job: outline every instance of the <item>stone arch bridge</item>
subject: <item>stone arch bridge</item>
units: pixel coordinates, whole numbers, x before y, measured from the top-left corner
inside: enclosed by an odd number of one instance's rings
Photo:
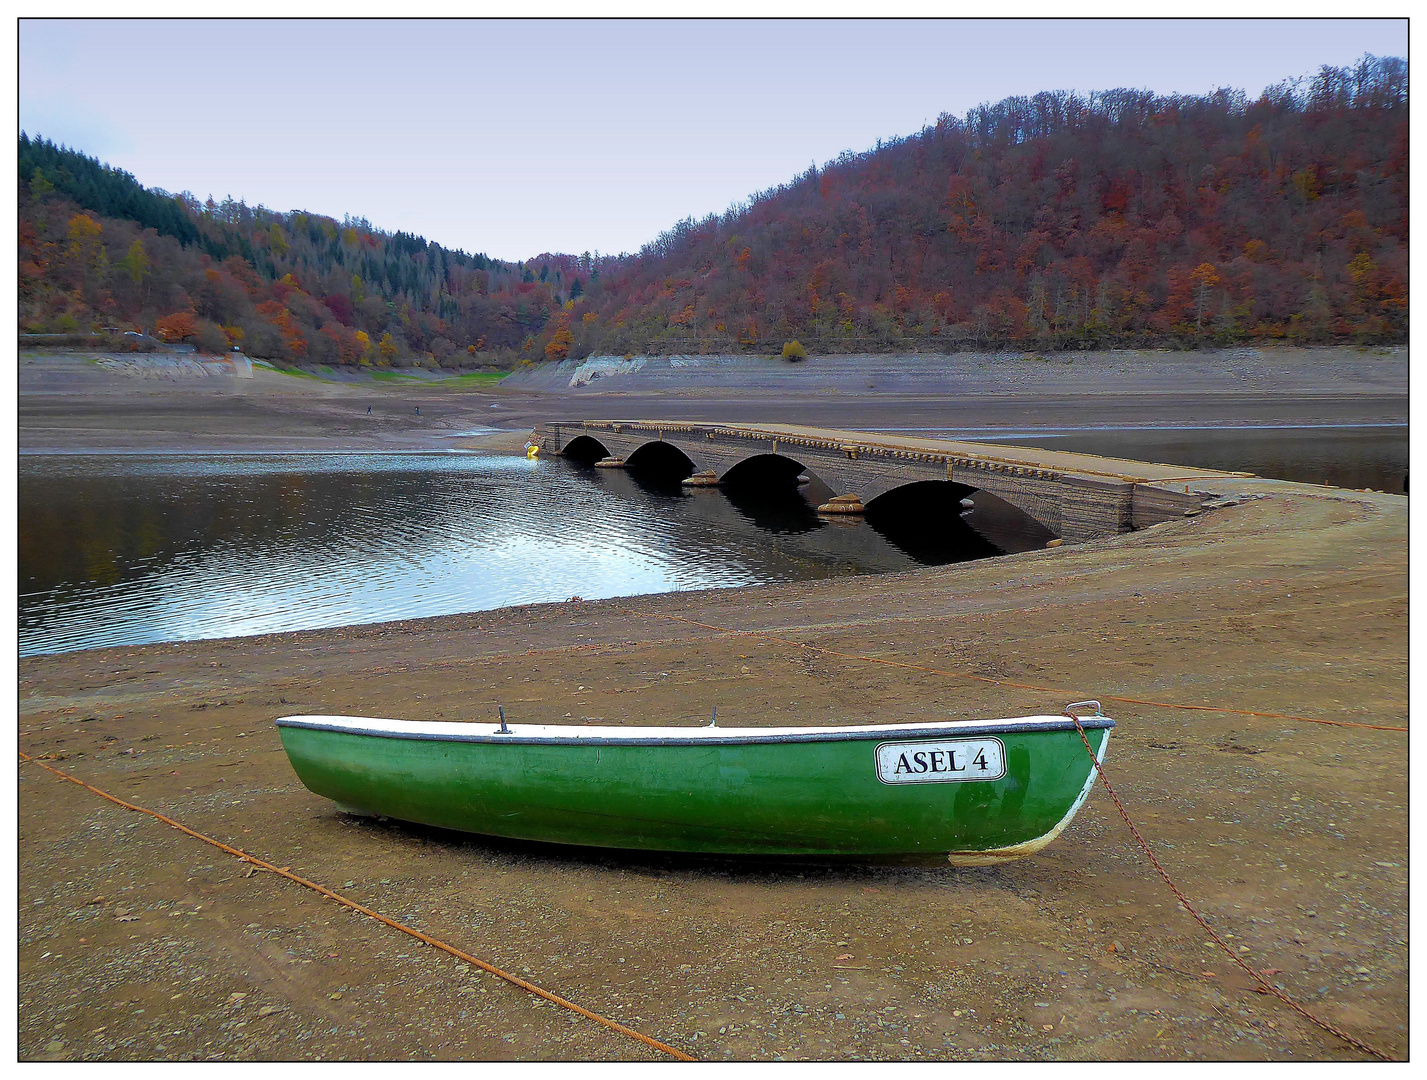
[[[1059,537],[1071,542],[1109,537],[1181,516],[1220,494],[1219,485],[1250,475],[1012,446],[796,426],[675,422],[591,420],[541,423],[533,436],[542,452],[602,461],[603,465],[650,466],[677,471],[691,485],[712,486],[754,478],[814,476],[839,495],[841,506],[858,509],[899,488],[929,481],[950,482],[956,495],[985,490],[1025,513]]]

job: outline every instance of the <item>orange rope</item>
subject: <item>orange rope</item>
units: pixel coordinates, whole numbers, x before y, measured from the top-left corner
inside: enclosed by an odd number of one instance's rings
[[[18,751],[20,757],[123,808],[151,816],[188,835],[216,847],[249,863],[299,884],[359,913],[407,934],[548,1001],[572,1011],[681,1061],[695,1061],[695,1057],[583,1007],[405,924],[385,916],[319,884],[257,858],[241,850],[198,832],[160,813],[125,801],[28,755],[23,751]]]
[[[124,808],[150,815],[184,833],[321,894],[342,905],[403,932],[536,995],[608,1027],[679,1060],[694,1061],[692,1056],[585,1008],[317,884],[189,828],[160,813],[126,802],[20,751],[19,756]],[[1229,957],[1263,988],[1262,992],[1273,994],[1316,1025],[1366,1053],[1388,1061],[1389,1056],[1311,1013],[1245,963],[1219,936],[1168,875],[1128,815],[1089,744],[1077,716],[1066,713],[1074,721],[1098,774],[1128,827],[1163,880],[1189,912]],[[787,638],[775,632],[725,627],[686,617],[655,612],[641,612],[612,603],[611,607],[632,616],[654,617],[688,624],[720,633],[749,635],[844,659],[1046,693],[1067,694],[1065,690],[932,667],[863,654],[848,653]],[[1215,706],[1192,705],[1102,694],[1102,699],[1172,709],[1202,711],[1366,729],[1406,732],[1406,727],[1369,724]],[[590,644],[531,651],[551,653],[589,649]]]
[[[682,616],[653,612],[640,612],[617,605],[610,605],[627,614],[677,621],[722,633],[755,636],[810,651],[823,653],[840,659],[861,661],[943,676],[1060,695],[1070,696],[1073,692],[1059,688],[1020,683],[998,678],[953,671],[863,654],[846,653],[820,645],[814,645],[784,637],[774,632],[723,627]],[[1407,732],[1407,727],[1370,724],[1261,711],[1244,710],[1225,707],[1183,704],[1101,694],[1099,699],[1181,710],[1205,711],[1227,714],[1296,721],[1324,725],[1390,731]]]
[[[1272,994],[1313,1023],[1358,1049],[1384,1060],[1392,1060],[1388,1055],[1315,1015],[1269,982],[1240,958],[1210,925],[1169,876],[1131,819],[1109,781],[1085,734],[1079,718],[1067,710],[1066,715],[1072,719],[1099,776],[1128,827],[1158,873],[1185,908],[1234,962],[1262,988],[1261,992]],[[1066,693],[1066,691],[940,669],[861,654],[851,654],[786,638],[771,632],[725,628],[685,617],[652,612],[641,613],[615,605],[631,616],[641,614],[690,624],[724,633],[755,636],[849,660],[857,660],[928,673],[1050,693]],[[1105,699],[1164,707],[1303,721],[1328,725],[1402,731],[1406,728],[1327,720],[1284,714],[1158,702],[1105,695]]]
[[[1387,1054],[1349,1034],[1311,1012],[1273,984],[1243,960],[1219,935],[1170,877],[1133,822],[1106,775],[1103,766],[1091,746],[1078,716],[1068,708],[1065,715],[1072,719],[1099,776],[1127,826],[1155,869],[1183,906],[1228,956],[1262,988],[1260,992],[1272,994],[1313,1023],[1358,1049],[1384,1060],[1392,1060]]]

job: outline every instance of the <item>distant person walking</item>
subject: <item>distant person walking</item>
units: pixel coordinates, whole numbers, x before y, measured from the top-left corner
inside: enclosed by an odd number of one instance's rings
[[[372,412],[372,408],[369,404],[366,411],[369,416]]]
[[[420,405],[416,406],[415,411],[416,415],[420,416],[420,410],[419,406]]]

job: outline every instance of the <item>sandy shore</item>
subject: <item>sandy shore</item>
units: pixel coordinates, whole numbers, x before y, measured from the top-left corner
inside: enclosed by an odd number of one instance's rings
[[[1083,696],[1224,707],[1393,727],[1408,726],[1407,499],[1283,484],[1278,494],[1115,539],[906,574],[509,609],[405,623],[31,658],[19,662],[19,747],[88,781],[338,890],[704,1059],[1357,1059],[1361,1054],[1251,987],[1153,875],[1102,788],[1061,838],[1036,858],[988,869],[752,864],[549,849],[350,818],[300,786],[282,753],[272,719],[306,711],[483,721],[498,705],[527,722],[703,723],[711,705],[729,727],[1052,712]],[[26,765],[18,772],[18,1040],[21,1059],[649,1059],[654,1053],[211,848]],[[1169,871],[1243,956],[1316,1012],[1399,1058],[1408,1055],[1407,734],[1106,700],[1118,723],[1107,761],[1110,778]],[[506,392],[338,387],[262,372],[243,391],[95,389],[88,376],[27,391],[21,370],[21,450],[431,448],[455,430],[493,429],[511,448],[557,399]],[[671,621],[661,614],[779,635],[842,652],[874,654],[1041,690],[886,667]],[[906,407],[879,401],[808,404],[823,413],[760,418],[850,424]],[[740,407],[748,421],[779,402],[651,397],[650,414]],[[1192,406],[1222,418],[1235,409],[1289,411],[1282,396],[1250,395],[1242,406],[1196,391]],[[1050,400],[1024,396],[991,404],[1008,416]],[[939,414],[989,406],[950,399],[919,404]],[[1334,407],[1373,411],[1366,394],[1343,393]],[[1167,416],[1164,397],[1133,406]]]
[[[63,655],[20,662],[20,746],[96,784],[333,887],[703,1058],[990,1058],[1351,1059],[1358,1053],[1252,989],[1151,874],[1103,791],[1040,857],[992,869],[771,866],[552,850],[349,819],[297,783],[271,721],[297,711],[484,720],[500,703],[517,719],[697,724],[713,703],[727,725],[1004,715],[1057,709],[1073,698],[1108,695],[1406,726],[1406,499],[1320,492],[1254,502],[1109,541],[906,575],[515,609],[374,627]],[[19,782],[19,1037],[21,1058],[644,1058],[651,1051],[471,970],[302,890],[27,766]],[[1244,955],[1322,1015],[1399,1057],[1408,1054],[1406,734],[1107,702],[1119,725],[1109,751],[1110,776],[1173,875]],[[803,642],[1052,688],[1037,692],[857,663],[651,617],[678,613],[728,628],[773,629]]]
[[[892,389],[869,389],[849,377],[798,384],[785,371],[766,386],[754,379],[714,377],[665,387],[662,380],[608,380],[576,390],[556,379],[515,378],[507,385],[429,382],[327,382],[254,367],[252,379],[184,376],[167,365],[149,372],[133,364],[100,366],[84,353],[21,353],[19,372],[19,446],[22,453],[97,452],[358,451],[520,447],[533,424],[552,419],[641,419],[787,424],[860,429],[922,428],[975,430],[1086,424],[1175,426],[1402,423],[1408,418],[1406,357],[1359,355],[1353,350],[1295,350],[1284,358],[1272,353],[1254,363],[1228,358],[1216,369],[1198,353],[1129,366],[1114,354],[1088,354],[1072,364],[1022,362],[1013,377],[963,360],[955,380],[935,374],[899,380]]]

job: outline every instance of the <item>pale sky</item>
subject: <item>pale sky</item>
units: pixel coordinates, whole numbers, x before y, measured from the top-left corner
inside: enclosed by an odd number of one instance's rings
[[[19,126],[129,170],[145,185],[291,210],[364,217],[380,228],[415,232],[449,247],[515,260],[547,251],[633,251],[685,216],[701,217],[849,150],[858,151],[979,104],[1043,90],[1136,87],[1163,93],[1202,93],[1224,85],[1256,94],[1267,85],[1370,54],[1407,56],[1407,20],[493,21],[19,21]]]

